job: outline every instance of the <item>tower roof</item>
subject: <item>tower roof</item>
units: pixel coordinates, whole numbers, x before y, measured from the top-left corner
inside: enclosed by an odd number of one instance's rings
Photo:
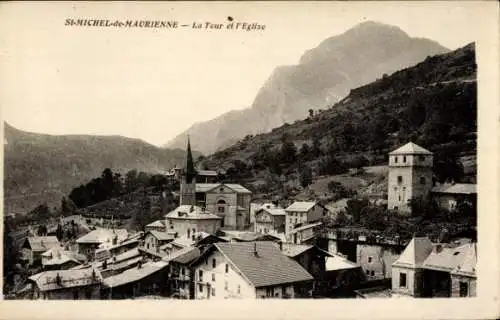
[[[187,148],[186,163],[185,172],[186,178],[186,182],[189,184],[196,175],[191,149],[189,135],[188,137]]]
[[[394,262],[393,266],[403,266],[416,268],[421,266],[422,264],[432,251],[433,247],[432,243],[429,238],[425,237],[414,237],[407,246],[399,258]]]
[[[423,148],[412,142],[409,142],[401,147],[389,153],[390,155],[401,154],[423,154],[432,155],[433,153],[428,150]]]

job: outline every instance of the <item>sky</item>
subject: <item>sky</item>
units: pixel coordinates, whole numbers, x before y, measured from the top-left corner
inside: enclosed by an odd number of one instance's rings
[[[119,2],[99,3],[41,3],[5,2],[0,5],[0,102],[3,120],[21,130],[53,134],[116,134],[144,140],[155,145],[163,145],[195,123],[209,120],[231,110],[249,107],[259,90],[276,66],[296,64],[304,52],[315,47],[327,38],[341,33],[361,22],[369,20],[398,26],[412,37],[427,37],[452,50],[474,41],[482,44],[486,19],[472,19],[486,13],[484,8],[471,3],[440,2],[338,3],[196,3],[192,2],[154,3],[123,3]],[[194,22],[226,23],[229,15],[236,21],[265,25],[264,31],[215,30],[184,28],[172,29],[81,27],[63,26],[67,18],[174,20],[190,25]]]

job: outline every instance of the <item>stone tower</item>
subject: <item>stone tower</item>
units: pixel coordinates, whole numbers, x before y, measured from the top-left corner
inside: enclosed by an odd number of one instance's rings
[[[403,213],[411,213],[411,209],[409,205],[409,200],[421,197],[427,197],[432,188],[433,184],[432,180],[433,174],[433,153],[411,142],[405,145],[389,153],[388,199],[388,209],[393,209]]]
[[[189,136],[188,138],[187,149],[186,162],[185,166],[182,170],[180,189],[180,205],[196,205],[196,169],[195,171],[191,150]]]

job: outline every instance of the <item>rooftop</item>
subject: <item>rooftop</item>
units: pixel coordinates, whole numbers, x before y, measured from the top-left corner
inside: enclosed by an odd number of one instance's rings
[[[100,243],[111,242],[116,235],[118,242],[122,241],[127,238],[128,234],[127,229],[110,229],[100,228],[90,232],[76,240],[77,243]]]
[[[339,255],[332,255],[331,257],[327,257],[326,260],[326,271],[332,271],[357,268],[359,267],[356,263],[352,262],[346,258]]]
[[[171,219],[194,219],[201,220],[218,219],[222,219],[222,218],[205,210],[198,206],[185,205],[181,205],[172,211],[168,213],[165,217]]]
[[[148,231],[145,235],[150,234],[158,240],[161,241],[166,241],[173,240],[175,237],[175,235],[171,233],[163,232],[152,230],[153,231]]]
[[[183,264],[187,264],[199,257],[201,253],[199,249],[195,247],[187,247],[182,249],[175,251],[170,255],[165,256],[162,260],[166,262],[170,262],[170,261],[179,263]]]
[[[231,189],[237,193],[252,193],[251,191],[244,187],[239,184],[233,184],[213,183],[197,183],[196,186],[196,192],[200,192],[202,193],[210,191],[215,188],[225,186]]]
[[[91,268],[84,269],[75,269],[63,270],[45,271],[34,275],[29,278],[30,280],[35,282],[41,291],[48,291],[83,286],[94,284],[102,281],[102,277],[98,270]]]
[[[322,225],[322,222],[317,222],[315,223],[314,223],[303,225],[294,229],[290,231],[290,235],[291,234],[301,231],[316,227]]]
[[[423,264],[423,268],[438,271],[452,272],[456,269],[461,265],[462,265],[467,255],[473,244],[466,244],[458,247],[452,248],[445,247],[440,244],[436,244],[433,251],[429,255]]]
[[[286,211],[301,212],[306,212],[313,208],[316,204],[316,202],[297,201],[285,209]]]
[[[433,153],[428,150],[423,148],[412,142],[409,142],[401,147],[389,153],[390,155],[405,154],[421,154],[432,155]]]
[[[476,184],[455,183],[457,184],[444,184],[433,187],[431,191],[434,193],[458,194],[475,194],[477,193],[476,188]]]
[[[148,262],[136,267],[126,270],[119,274],[106,278],[104,281],[105,286],[113,288],[133,282],[140,280],[157,272],[168,266],[168,263],[163,261],[159,261],[157,262]]]
[[[282,253],[276,243],[268,241],[258,241],[256,242],[215,243],[211,248],[220,251],[235,268],[240,271],[245,278],[255,287],[260,287],[313,280],[313,277],[295,261]]]
[[[420,267],[433,249],[433,245],[428,237],[414,237],[408,244],[403,252],[397,260],[393,264],[393,266]]]
[[[165,227],[163,221],[161,220],[157,220],[153,222],[145,226],[147,227],[145,228],[150,227],[154,227],[163,228]]]
[[[56,236],[36,236],[34,237],[29,237],[28,236],[27,241],[32,251],[35,251],[40,252],[40,251],[44,252],[54,247],[59,247],[61,246],[59,241]]]

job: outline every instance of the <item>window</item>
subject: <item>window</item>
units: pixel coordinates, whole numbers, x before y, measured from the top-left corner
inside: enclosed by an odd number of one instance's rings
[[[198,285],[199,291],[199,292],[203,292],[203,285],[201,284]]]
[[[225,266],[225,272],[228,273],[229,271],[229,266],[227,263]]]
[[[403,162],[406,163],[406,156],[403,156]]]
[[[420,161],[425,161],[426,157],[424,155],[420,155],[419,158]]]
[[[459,291],[460,297],[467,297],[468,295],[468,283],[466,282],[459,282]]]
[[[420,184],[426,185],[424,184],[426,184],[426,180],[425,177],[420,177]]]
[[[184,276],[184,268],[182,267],[181,266],[180,271],[181,276]]]
[[[405,288],[407,287],[407,277],[406,273],[400,273],[399,286]]]
[[[370,271],[368,270],[366,270],[366,274],[369,275],[370,273]]]
[[[190,229],[187,229],[187,237],[190,238]]]
[[[397,163],[398,163],[398,158],[396,155],[394,158],[394,162]]]
[[[225,211],[225,207],[219,206],[218,209],[219,214],[220,213],[224,213]]]
[[[227,290],[228,290],[228,283],[229,282],[225,281],[224,289]]]
[[[215,296],[215,287],[213,287],[212,286],[211,291],[212,296]]]
[[[212,281],[215,282],[215,273],[212,273]]]
[[[194,228],[192,229],[193,235],[196,233],[196,229]]]
[[[203,281],[203,270],[199,270],[199,281]]]
[[[272,297],[273,295],[273,289],[271,288],[266,288],[266,296],[268,297]]]
[[[372,263],[372,257],[368,257],[368,263]]]
[[[216,266],[216,259],[214,259],[216,258],[212,259],[212,267],[215,268]]]
[[[240,294],[241,290],[241,288],[239,284],[237,287],[237,293]]]
[[[403,182],[403,177],[402,176],[398,176],[397,179],[397,183],[400,184]]]
[[[376,274],[374,272],[373,269],[370,273],[372,277]]]

